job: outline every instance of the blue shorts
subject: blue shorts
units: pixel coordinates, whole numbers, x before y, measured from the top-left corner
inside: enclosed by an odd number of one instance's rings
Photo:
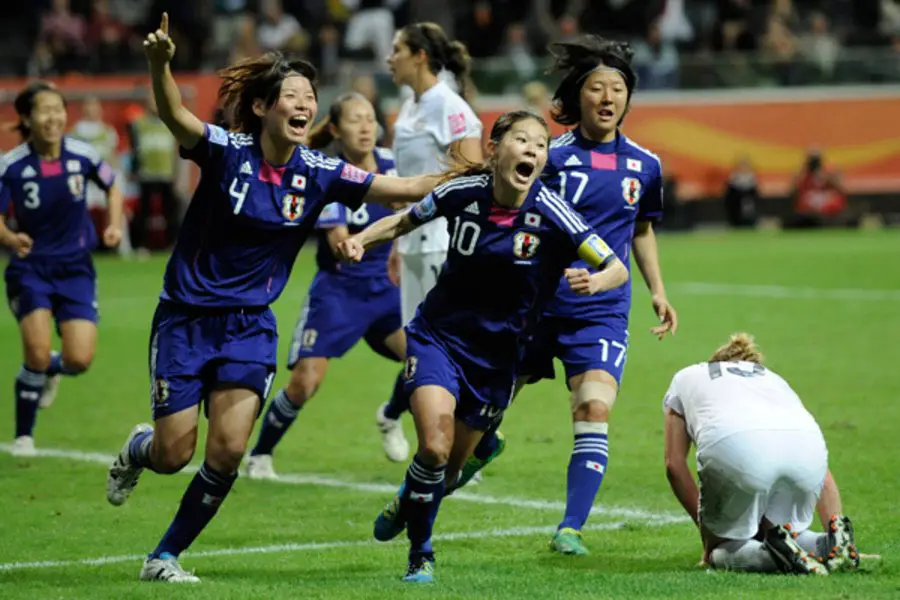
[[[269,308],[239,309],[213,309],[197,308],[166,301],[160,301],[153,319],[149,353],[151,385],[151,407],[154,420],[195,406],[207,400],[211,392],[221,387],[241,387],[256,391],[264,403],[269,391],[276,371],[277,331],[275,316]]]
[[[511,402],[515,383],[515,370],[511,369],[507,371],[487,368],[474,363],[449,347],[417,316],[406,328],[407,342],[407,359],[405,373],[405,392],[410,395],[421,386],[434,385],[446,388],[456,399],[455,417],[476,430],[485,431],[501,420],[504,412]]]
[[[5,275],[6,290],[8,303],[16,319],[20,320],[33,311],[39,309],[49,309],[58,324],[68,320],[81,319],[96,323],[99,318],[96,291],[96,272],[90,255],[87,254],[74,260],[63,259],[55,257],[31,257],[24,260],[13,259],[6,268]]]
[[[346,277],[319,271],[310,286],[304,306],[294,331],[288,359],[288,368],[292,368],[300,359],[317,357],[328,358],[340,357],[347,353],[360,339],[364,339],[375,352],[392,360],[400,360],[383,344],[386,338],[402,328],[399,289],[386,278],[368,279]]]
[[[627,357],[628,337],[628,318],[614,317],[600,323],[560,317],[545,317],[540,323],[537,331],[529,344],[519,370],[520,375],[530,375],[532,383],[542,379],[555,379],[553,359],[558,358],[562,361],[567,379],[592,370],[607,371],[620,385]]]

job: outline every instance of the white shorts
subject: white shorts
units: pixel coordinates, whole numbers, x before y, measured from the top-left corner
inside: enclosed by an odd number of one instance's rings
[[[446,259],[446,252],[431,252],[419,254],[401,254],[401,266],[400,277],[402,322],[404,326],[412,320],[419,305],[424,300],[426,295],[435,285],[442,267]]]
[[[761,430],[736,433],[698,451],[697,458],[700,487],[700,522],[718,538],[738,540],[752,539],[756,535],[763,517],[775,525],[790,524],[795,531],[806,531],[814,519],[815,508],[827,471],[827,449],[821,433],[817,431],[783,431]]]

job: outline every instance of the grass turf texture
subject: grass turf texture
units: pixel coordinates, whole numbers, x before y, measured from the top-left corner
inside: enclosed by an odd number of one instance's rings
[[[500,497],[498,504],[451,498],[444,503],[435,532],[454,535],[436,543],[438,584],[414,589],[398,580],[405,567],[406,545],[369,543],[372,520],[403,476],[405,465],[387,463],[382,455],[373,413],[390,391],[397,368],[362,345],[332,365],[318,396],[305,408],[275,455],[278,472],[304,474],[291,484],[251,482],[242,476],[218,515],[191,550],[181,563],[204,579],[201,586],[187,589],[136,581],[142,555],[152,549],[174,513],[188,477],[145,474],[129,504],[117,510],[105,503],[103,457],[17,459],[0,452],[0,598],[19,598],[383,598],[390,597],[491,598],[668,597],[725,598],[767,595],[818,598],[886,598],[899,596],[897,480],[900,380],[897,373],[900,289],[900,239],[896,232],[858,233],[829,232],[797,235],[770,233],[663,236],[660,241],[669,296],[681,315],[679,335],[660,344],[647,332],[655,321],[640,277],[636,282],[627,370],[612,422],[610,468],[596,505],[602,508],[632,508],[639,513],[596,514],[589,523],[604,529],[585,532],[591,556],[575,559],[552,555],[545,545],[563,510],[551,503],[564,501],[566,464],[572,446],[567,394],[560,380],[529,387],[508,413],[504,426],[509,448],[470,495]],[[662,461],[661,398],[675,370],[705,358],[736,329],[755,333],[771,366],[790,381],[823,427],[847,512],[854,520],[861,551],[882,554],[883,560],[865,562],[862,573],[820,579],[711,573],[695,568],[700,556],[699,540],[691,523],[663,521],[681,512],[666,483]],[[97,358],[89,374],[64,380],[56,404],[38,416],[37,447],[114,455],[132,426],[148,418],[147,341],[164,265],[162,257],[143,263],[97,259],[102,317]],[[277,304],[283,358],[314,265],[307,247],[283,296]],[[7,399],[10,437],[13,381],[22,360],[16,325],[8,315],[0,321],[0,388]],[[71,561],[119,556],[109,564],[83,565]],[[280,369],[276,386],[286,382],[287,372]],[[405,432],[413,439],[412,423],[405,417]],[[55,560],[46,565],[10,565]]]

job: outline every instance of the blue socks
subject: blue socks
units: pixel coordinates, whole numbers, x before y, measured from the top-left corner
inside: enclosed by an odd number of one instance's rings
[[[574,446],[568,468],[567,481],[567,495],[565,517],[558,527],[581,530],[587,520],[606,471],[608,460],[608,423],[574,422]]]
[[[47,371],[47,376],[50,377],[60,374],[68,376],[80,375],[82,371],[69,368],[64,364],[60,353],[53,351],[51,354],[50,364]]]
[[[384,416],[389,419],[396,420],[405,412],[409,410],[410,404],[409,405],[410,398],[404,389],[405,378],[402,369],[396,379],[392,395],[384,410]]]
[[[129,455],[132,463],[141,467],[153,470],[150,458],[150,450],[154,433],[152,430],[137,435],[131,441],[129,445]]]
[[[216,472],[205,461],[186,490],[173,521],[155,550],[150,554],[150,558],[159,558],[163,553],[177,557],[188,548],[215,515],[237,477],[237,473],[225,474]]]
[[[485,431],[479,443],[473,451],[473,455],[476,459],[484,461],[496,450],[499,444],[499,440],[496,435],[496,431],[498,430],[500,423],[498,422]]]
[[[274,451],[275,446],[279,443],[289,427],[293,424],[300,410],[289,399],[284,389],[282,388],[271,402],[265,415],[256,446],[252,450],[251,455],[271,455]]]
[[[46,382],[46,373],[34,371],[23,365],[15,381],[15,410],[16,430],[15,437],[28,436],[33,436],[40,399]]]
[[[406,521],[408,538],[410,542],[410,561],[420,558],[434,559],[431,540],[433,528],[441,501],[444,493],[446,464],[433,467],[426,464],[416,454],[407,471],[404,489],[401,498],[401,508]]]

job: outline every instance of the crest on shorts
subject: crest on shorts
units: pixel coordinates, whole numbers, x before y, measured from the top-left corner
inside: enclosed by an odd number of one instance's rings
[[[168,382],[163,377],[157,377],[152,387],[151,396],[153,404],[157,405],[161,405],[166,403],[169,397],[170,391]]]
[[[417,368],[417,356],[409,356],[406,361],[404,372],[404,378],[407,380],[411,380],[415,375]]]
[[[628,205],[631,206],[637,203],[640,199],[642,188],[641,182],[637,178],[631,177],[627,177],[622,180],[622,189],[623,197]]]
[[[538,236],[533,233],[520,231],[515,234],[513,242],[513,252],[515,256],[521,259],[530,259],[535,255],[536,251],[540,244],[540,240]]]
[[[287,220],[292,222],[297,220],[302,216],[304,203],[304,197],[292,193],[288,193],[283,197],[282,214]]]
[[[302,333],[301,344],[304,349],[311,349],[314,347],[317,340],[318,334],[317,330],[313,329],[304,329]]]

